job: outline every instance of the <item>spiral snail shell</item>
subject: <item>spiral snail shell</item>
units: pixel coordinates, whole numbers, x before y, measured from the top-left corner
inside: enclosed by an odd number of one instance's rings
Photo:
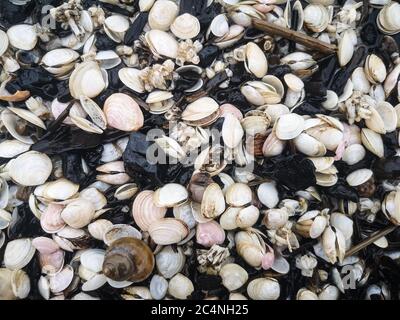
[[[116,281],[126,281],[139,282],[145,280],[152,272],[154,268],[155,262],[154,256],[151,250],[143,241],[133,238],[124,237],[114,241],[106,251],[105,259],[103,265],[103,273],[109,278]]]

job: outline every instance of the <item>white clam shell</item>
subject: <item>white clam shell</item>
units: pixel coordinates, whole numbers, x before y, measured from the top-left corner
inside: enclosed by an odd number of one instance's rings
[[[353,187],[361,185],[369,180],[373,175],[373,174],[372,170],[368,169],[364,168],[366,169],[361,169],[354,171],[347,176],[346,179],[347,183],[351,186],[353,186]]]
[[[296,138],[303,131],[304,127],[304,119],[302,116],[292,113],[288,114],[284,114],[276,120],[275,127],[275,133],[278,138],[282,140],[290,140]]]
[[[157,268],[161,275],[168,279],[172,278],[176,274],[180,272],[184,266],[186,260],[186,256],[185,256],[181,247],[179,245],[175,250],[170,246],[166,246],[155,256]]]
[[[179,273],[178,272],[169,282],[168,289],[168,293],[174,297],[178,299],[184,300],[188,298],[194,290],[194,288],[193,284],[191,280],[185,276]]]
[[[8,40],[9,38],[10,45],[18,49],[29,51],[33,49],[36,45],[38,40],[38,36],[35,28],[33,25],[23,24],[19,24],[11,27],[7,30]]]
[[[19,239],[13,240],[7,243],[4,254],[3,262],[6,268],[12,270],[16,270],[24,268],[31,260],[34,255],[36,250],[32,244],[32,240],[28,238]]]
[[[275,300],[279,298],[280,292],[280,286],[277,280],[270,278],[260,278],[252,280],[249,284],[247,288],[247,292],[250,298],[254,300]]]
[[[162,245],[168,245],[178,243],[187,237],[189,233],[189,229],[187,225],[181,220],[173,218],[163,218],[152,223],[148,230],[149,234],[155,243]]]
[[[179,9],[176,3],[172,1],[166,0],[161,1],[156,1],[149,12],[148,21],[150,28],[164,31],[168,31],[171,25],[174,21],[178,14]]]
[[[173,207],[177,205],[183,204],[188,198],[189,194],[185,187],[179,184],[173,183],[169,183],[158,189],[157,189],[153,195],[154,204],[158,207],[162,208],[163,207]]]
[[[276,186],[277,185],[273,182],[267,182],[260,184],[260,185],[257,190],[257,196],[261,203],[269,208],[275,208],[279,201],[279,195]]]
[[[70,227],[79,229],[88,225],[93,218],[95,213],[95,209],[93,205],[90,201],[83,199],[77,199],[69,203],[62,212],[61,215],[62,218]]]
[[[225,264],[221,269],[219,273],[219,274],[222,279],[222,283],[229,291],[233,291],[238,289],[240,288],[247,282],[248,278],[248,274],[246,270],[237,264],[231,263],[227,264]]]
[[[24,186],[36,186],[45,183],[51,173],[52,169],[52,163],[50,159],[46,154],[34,151],[30,151],[20,155],[15,159],[9,163],[9,174],[12,179],[17,183]]]
[[[29,150],[30,149],[30,145],[22,142],[18,140],[5,140],[0,143],[0,157],[5,158],[12,158]]]
[[[158,275],[154,275],[151,280],[150,283],[150,288],[149,286],[151,296],[156,300],[162,300],[165,296],[168,290],[168,281],[163,277]]]
[[[365,157],[366,153],[365,149],[362,145],[358,144],[352,144],[346,148],[341,159],[349,165],[353,165],[357,163],[363,159]]]
[[[194,38],[199,34],[200,30],[200,23],[198,19],[194,16],[187,13],[184,13],[176,18],[170,27],[171,28],[171,32],[177,37],[184,40]]]
[[[149,30],[145,35],[145,39],[153,53],[157,56],[164,57],[169,57],[167,58],[175,59],[178,55],[178,43],[176,39],[168,33],[164,31],[158,30]]]

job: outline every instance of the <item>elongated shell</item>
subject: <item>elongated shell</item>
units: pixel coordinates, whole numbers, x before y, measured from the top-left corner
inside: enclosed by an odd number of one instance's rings
[[[266,57],[264,53],[260,48],[259,46],[252,42],[250,42],[246,45],[245,52],[245,66],[248,72],[249,72],[253,73],[256,77],[260,78],[264,77],[267,73],[268,69],[268,63]]]
[[[221,189],[218,184],[214,183],[209,184],[204,192],[203,198],[201,204],[201,215],[206,218],[212,219],[221,215],[225,210],[225,201],[224,196]]]
[[[183,240],[189,233],[189,229],[185,223],[181,220],[173,218],[163,218],[152,223],[149,228],[148,231],[150,235],[154,242],[161,245],[165,245],[174,244],[179,242]]]

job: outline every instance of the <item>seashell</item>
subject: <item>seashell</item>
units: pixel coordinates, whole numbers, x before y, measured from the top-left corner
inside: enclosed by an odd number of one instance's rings
[[[371,130],[366,128],[362,128],[361,131],[361,139],[363,144],[365,148],[380,158],[384,157],[384,147],[382,137],[377,133]]]
[[[222,279],[222,284],[230,291],[234,291],[240,288],[247,282],[248,278],[248,274],[246,270],[237,264],[233,263],[228,263],[223,266],[219,272],[219,275]]]
[[[40,218],[40,223],[43,230],[47,233],[56,233],[58,232],[65,227],[66,224],[64,220],[62,219],[61,214],[64,208],[62,205],[54,204],[50,203],[42,214]]]
[[[2,55],[8,50],[9,44],[9,40],[7,35],[2,29],[0,32],[0,56],[4,56]]]
[[[397,124],[397,116],[396,111],[392,105],[388,102],[384,101],[381,102],[376,105],[376,110],[379,114],[382,120],[384,127],[385,132],[392,132],[396,130]]]
[[[357,163],[363,159],[365,157],[366,153],[365,149],[362,145],[358,144],[352,144],[346,148],[341,159],[349,165],[353,165]]]
[[[165,246],[156,256],[156,262],[157,268],[160,273],[164,278],[169,279],[181,271],[184,266],[186,260],[186,256],[185,256],[181,247],[179,245],[176,250],[169,246]]]
[[[173,210],[174,217],[181,220],[185,222],[189,228],[190,229],[194,228],[197,222],[196,221],[193,214],[193,210],[192,208],[191,201],[189,201],[184,204],[177,206],[174,207]]]
[[[256,300],[277,300],[280,295],[280,285],[276,279],[265,277],[267,278],[261,278],[255,279],[250,282],[247,287],[247,293],[251,299]]]
[[[249,42],[245,48],[245,64],[246,70],[250,73],[254,74],[258,78],[262,78],[267,74],[268,68],[268,63],[264,53],[259,46],[252,42]]]
[[[102,271],[102,268],[105,257],[105,251],[100,249],[88,249],[83,252],[80,256],[80,261],[83,267],[96,273]]]
[[[345,239],[346,240],[352,239],[351,238],[353,234],[353,222],[350,218],[343,214],[341,213],[335,212],[331,214],[330,221],[331,226],[341,231]]]
[[[150,288],[150,293],[153,299],[158,300],[162,300],[165,296],[168,290],[168,282],[165,278],[158,275],[154,275],[151,280],[149,290]]]
[[[46,154],[34,151],[30,151],[20,155],[15,159],[9,163],[9,174],[12,180],[20,185],[27,186],[36,186],[45,183],[51,173],[52,169],[52,163],[50,159]]]
[[[21,270],[16,270],[12,272],[11,277],[11,285],[14,296],[19,299],[23,299],[27,298],[31,290],[30,279],[28,275],[25,271]]]
[[[145,39],[149,47],[153,54],[157,57],[165,57],[170,58],[175,60],[178,55],[178,43],[176,39],[168,33],[164,31],[158,30],[149,30],[145,35]]]
[[[263,223],[268,229],[277,230],[285,226],[288,221],[288,212],[286,209],[282,208],[280,209],[272,209],[266,210],[265,215],[263,219]]]
[[[203,126],[211,124],[214,121],[219,117],[219,106],[217,102],[213,99],[208,97],[203,97],[191,103],[186,107],[181,116],[182,120],[192,125],[199,125]]]
[[[340,263],[343,261],[345,253],[345,239],[342,233],[339,229],[333,230],[329,225],[325,230],[322,236],[322,243],[325,254],[331,263],[334,264],[338,259]]]
[[[297,150],[308,156],[313,157],[321,157],[325,155],[326,153],[326,149],[325,145],[316,139],[309,135],[305,133],[302,133],[293,140]]]
[[[370,90],[371,85],[370,84],[366,76],[363,68],[361,67],[357,67],[353,72],[351,77],[351,81],[352,81],[354,90],[360,91],[364,93],[368,93]]]
[[[135,223],[139,226],[142,231],[147,231],[151,224],[156,221],[164,217],[166,213],[167,209],[164,207],[156,207],[153,201],[154,193],[153,191],[143,191],[138,194],[133,203],[132,208],[132,213]]]
[[[323,5],[319,4],[310,4],[304,8],[304,23],[307,28],[314,32],[318,33],[324,31],[327,27],[329,23],[329,14],[327,10]]]
[[[200,23],[198,19],[194,16],[190,14],[186,13],[184,13],[176,18],[170,27],[172,32],[176,37],[184,40],[194,38],[199,34],[200,30]]]
[[[275,132],[271,131],[268,136],[263,145],[263,155],[266,157],[271,157],[276,156],[282,153],[285,147],[286,143],[284,140],[281,140],[277,138]]]
[[[281,63],[289,65],[293,72],[294,71],[308,69],[316,64],[316,62],[312,57],[310,54],[303,52],[293,52],[281,58]]]
[[[107,279],[105,275],[101,274],[95,274],[94,276],[85,282],[82,286],[82,291],[92,291],[96,290],[100,288],[106,283],[107,283]]]
[[[59,200],[63,201],[71,198],[77,193],[79,189],[79,185],[75,184],[72,182],[64,178],[63,178],[50,182],[46,183],[35,189],[34,193],[36,196],[43,197],[50,200]]]
[[[105,275],[112,280],[120,282],[125,281],[140,282],[148,278],[153,271],[155,263],[154,256],[151,250],[143,241],[132,238],[120,238],[112,243],[106,252],[102,269],[104,274]]]
[[[168,31],[171,25],[174,21],[178,14],[179,10],[178,6],[174,2],[167,0],[162,1],[156,1],[149,12],[148,21],[150,28],[164,31]]]
[[[321,104],[325,109],[330,110],[332,111],[337,109],[338,107],[339,99],[337,95],[334,91],[330,90],[327,90],[326,100]]]
[[[245,229],[251,227],[258,221],[259,215],[259,209],[256,207],[252,205],[249,206],[240,210],[237,215],[235,219],[236,226],[240,228]]]
[[[164,218],[156,221],[151,224],[148,230],[150,236],[155,243],[161,245],[166,245],[178,243],[187,237],[189,233],[189,229],[185,223],[181,220],[173,218]]]
[[[354,31],[350,29],[345,31],[344,30],[342,37],[339,39],[338,44],[338,49],[337,53],[340,66],[343,67],[347,65],[350,61],[353,56],[355,49],[354,50],[354,45],[352,40],[354,36]]]
[[[184,203],[187,201],[189,194],[185,187],[181,185],[174,183],[169,183],[158,189],[154,192],[153,196],[153,200],[155,205],[160,208],[169,207],[173,207]]]
[[[224,142],[225,145],[230,148],[235,148],[241,141],[244,134],[244,131],[241,125],[239,120],[231,114],[226,114],[224,122],[222,128],[222,135]]]
[[[377,25],[380,30],[384,33],[389,35],[398,33],[400,29],[400,25],[396,19],[396,18],[400,12],[400,6],[398,6],[398,3],[394,2],[383,2],[384,5],[382,9],[379,13],[377,17]]]
[[[373,172],[369,169],[360,169],[355,171],[354,171],[347,176],[346,179],[347,183],[351,186],[354,187],[359,186],[363,184],[373,177]]]
[[[365,59],[364,71],[367,78],[371,83],[376,84],[381,83],[386,79],[387,73],[385,65],[382,60],[381,58],[374,54],[370,54],[372,55],[367,56],[366,61]]]
[[[88,225],[88,230],[91,236],[96,239],[101,241],[103,240],[106,233],[113,225],[113,223],[108,220],[104,219],[98,219]]]
[[[223,229],[220,224],[213,220],[211,221],[197,224],[196,231],[196,242],[201,245],[205,247],[210,248],[214,245],[222,244],[225,240],[225,233]]]
[[[252,192],[249,186],[243,183],[235,183],[231,185],[230,185],[227,190],[225,194],[227,204],[231,206],[238,207],[240,207],[246,205],[250,203],[252,199]]]
[[[66,265],[60,272],[56,274],[49,277],[49,287],[52,293],[59,293],[65,290],[70,285],[72,281],[74,276],[74,272],[73,268],[69,265]]]
[[[46,127],[43,121],[33,113],[31,111],[19,108],[12,107],[8,107],[8,110],[12,111],[14,113],[19,117],[41,128],[46,129]]]
[[[298,291],[296,296],[296,300],[319,300],[318,296],[313,292],[310,290],[303,288]]]
[[[96,62],[92,61],[88,61],[79,64],[76,66],[69,79],[69,87],[71,95],[76,99],[80,99],[81,96],[93,98],[99,95],[106,87],[106,83],[103,77],[103,75],[99,66]]]
[[[101,109],[93,100],[88,97],[86,97],[82,96],[81,98],[80,96],[80,103],[83,109],[88,115],[96,126],[103,130],[105,130],[107,126],[107,120],[105,115]]]
[[[295,138],[300,135],[304,128],[304,118],[299,115],[292,113],[288,114],[284,114],[276,120],[275,127],[275,133],[278,139],[283,140],[290,140]]]
[[[0,157],[5,158],[13,158],[23,153],[24,153],[30,149],[30,145],[22,142],[18,140],[5,140],[0,143]]]
[[[41,62],[45,69],[49,72],[57,76],[63,76],[67,74],[74,69],[75,63],[79,59],[79,54],[75,51],[71,49],[65,48],[60,49],[55,49],[46,53],[42,58]]]
[[[1,209],[0,210],[0,230],[3,230],[7,228],[10,224],[12,220],[12,217],[10,213],[5,210]]]
[[[35,253],[35,248],[32,244],[32,240],[28,238],[21,238],[15,240],[9,241],[6,246],[4,253],[3,262],[6,268],[12,270],[18,270],[23,268],[29,264]]]
[[[211,33],[215,36],[218,37],[222,37],[226,35],[229,31],[229,27],[228,20],[225,14],[220,14],[216,16],[215,16],[213,20],[212,20],[208,31],[207,34]]]
[[[144,120],[143,114],[138,104],[129,96],[125,94],[121,93],[116,93],[108,97],[104,105],[104,113],[106,117],[109,126],[119,130],[126,131],[137,131],[143,126]]]
[[[122,83],[132,90],[136,92],[141,93],[145,92],[145,89],[143,84],[140,78],[141,72],[140,70],[132,68],[121,68],[118,73],[120,79]]]
[[[38,35],[35,26],[26,24],[19,24],[12,26],[7,30],[7,34],[9,41],[10,45],[17,49],[28,51],[32,50],[36,46],[38,39]]]
[[[240,293],[230,293],[229,298],[229,300],[248,300],[247,297]]]
[[[127,237],[141,240],[142,239],[142,235],[140,231],[133,227],[127,224],[115,224],[105,231],[104,235],[103,240],[105,244],[109,246],[113,244],[116,240]]]
[[[300,235],[314,239],[318,238],[324,231],[329,222],[325,216],[320,215],[320,211],[316,210],[311,210],[302,215],[298,220],[296,226],[296,230]]]
[[[207,187],[204,192],[204,194],[201,203],[201,215],[205,218],[209,219],[213,219],[221,215],[225,210],[225,201],[224,196],[221,189],[218,184],[214,183],[210,183]]]
[[[20,118],[17,116],[12,112],[7,109],[5,109],[5,110],[1,112],[1,121],[2,123],[5,127],[12,137],[23,143],[28,144],[30,145],[34,143],[31,137],[26,136],[22,136],[22,135],[18,133],[17,128],[18,122]]]
[[[188,278],[182,274],[178,273],[169,281],[168,289],[168,293],[175,298],[182,300],[188,299],[188,298],[192,293],[194,291],[194,287],[192,281]]]
[[[90,223],[93,218],[95,213],[95,209],[93,205],[90,201],[81,198],[72,201],[67,205],[61,213],[62,218],[70,227],[78,229],[86,226]]]
[[[96,212],[97,211],[103,209],[107,204],[107,200],[105,196],[99,191],[95,188],[86,188],[80,192],[80,198],[90,201],[93,205]]]
[[[137,185],[134,183],[129,183],[124,185],[123,185],[118,188],[117,189],[114,194],[114,197],[118,200],[122,201],[123,200],[127,200],[131,198],[136,194],[139,189]]]
[[[257,190],[257,196],[261,203],[269,208],[275,208],[279,201],[279,195],[276,186],[275,182],[266,182],[261,184],[260,184]]]
[[[50,254],[60,249],[60,248],[57,243],[53,240],[49,238],[45,237],[37,237],[32,240],[32,244],[40,254]]]

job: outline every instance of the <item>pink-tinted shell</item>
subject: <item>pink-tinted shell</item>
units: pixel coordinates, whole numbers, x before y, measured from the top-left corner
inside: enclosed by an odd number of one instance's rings
[[[230,114],[234,115],[239,121],[243,119],[243,117],[242,113],[238,108],[231,104],[224,104],[220,106],[220,117],[225,117],[225,115],[229,113]]]
[[[34,239],[33,238],[32,245],[42,254],[50,254],[56,251],[60,248],[57,243],[53,240],[49,238],[45,237],[38,237]]]
[[[66,223],[64,221],[61,217],[61,212],[63,211],[64,207],[64,206],[56,204],[49,204],[48,206],[43,213],[40,220],[41,225],[43,230],[47,232],[48,233],[56,233],[65,227]]]
[[[64,251],[60,249],[50,254],[41,254],[39,255],[39,259],[40,265],[42,269],[42,272],[46,274],[55,274],[61,270],[63,268],[64,264]]]
[[[144,121],[144,117],[142,112],[138,104],[129,96],[125,94],[119,93],[115,93],[110,96],[105,102],[104,107],[104,112],[109,126],[122,131],[136,131],[143,127]]]
[[[167,211],[167,208],[160,207],[156,207],[153,201],[153,197],[154,191],[145,190],[139,193],[135,199],[132,206],[132,212],[133,218],[135,222],[139,227],[142,231],[147,231],[151,223],[160,219],[164,217]]]
[[[261,265],[264,270],[267,270],[271,268],[274,263],[275,257],[274,250],[269,246],[267,246],[268,253],[267,251],[267,253],[263,255],[262,260],[262,265]]]
[[[211,247],[215,244],[222,244],[225,240],[225,232],[220,225],[220,224],[213,220],[205,223],[200,223],[197,225],[196,232],[196,239],[197,243],[205,247]]]

